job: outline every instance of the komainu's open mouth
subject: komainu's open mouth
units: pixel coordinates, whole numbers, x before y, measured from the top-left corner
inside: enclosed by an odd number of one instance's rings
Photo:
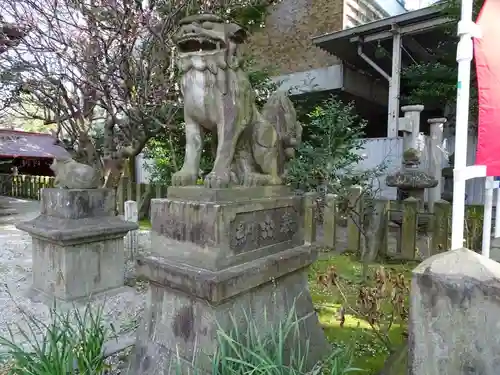
[[[177,43],[180,53],[188,53],[210,51],[214,51],[219,50],[225,47],[224,41],[217,40],[205,38],[197,36],[185,37],[178,41]]]

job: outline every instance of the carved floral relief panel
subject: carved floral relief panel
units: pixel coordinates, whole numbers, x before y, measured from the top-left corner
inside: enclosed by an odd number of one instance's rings
[[[240,253],[291,240],[298,229],[298,211],[293,207],[282,207],[274,209],[254,211],[237,214],[235,219],[231,222],[230,229],[230,246],[233,251]]]

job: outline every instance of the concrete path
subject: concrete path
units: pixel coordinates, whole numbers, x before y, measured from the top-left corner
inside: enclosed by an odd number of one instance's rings
[[[12,215],[2,216],[0,218],[0,227],[3,232],[5,226],[13,226],[19,222],[26,220],[29,220],[39,215],[40,209],[40,202],[33,200],[0,196],[0,205],[10,208],[14,209],[16,213]]]

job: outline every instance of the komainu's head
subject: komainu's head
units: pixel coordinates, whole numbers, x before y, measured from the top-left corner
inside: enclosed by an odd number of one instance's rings
[[[69,157],[55,156],[52,163],[50,166],[50,169],[57,174],[59,171],[63,166],[64,165],[74,160]]]
[[[221,54],[228,56],[234,55],[239,44],[243,43],[247,35],[244,29],[238,25],[233,23],[227,23],[221,18],[212,14],[201,14],[186,17],[179,22],[180,26],[175,35],[174,40],[178,48],[180,58],[199,56],[201,57],[205,56]]]

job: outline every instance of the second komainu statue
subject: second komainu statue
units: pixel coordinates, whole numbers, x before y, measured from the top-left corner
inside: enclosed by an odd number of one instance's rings
[[[227,23],[217,16],[210,14],[202,14],[184,18],[174,38],[178,49],[178,64],[182,74],[181,88],[184,99],[184,112],[186,139],[185,159],[182,169],[173,176],[172,185],[183,186],[196,184],[203,145],[202,138],[202,128],[217,133],[217,149],[213,169],[206,177],[204,183],[206,187],[221,188],[237,185],[252,186],[281,184],[285,162],[294,155],[294,148],[300,143],[302,128],[296,118],[296,113],[292,103],[285,93],[278,91],[273,94],[260,112],[256,106],[254,93],[247,75],[242,69],[242,59],[239,48],[247,35],[241,27],[233,23]]]

